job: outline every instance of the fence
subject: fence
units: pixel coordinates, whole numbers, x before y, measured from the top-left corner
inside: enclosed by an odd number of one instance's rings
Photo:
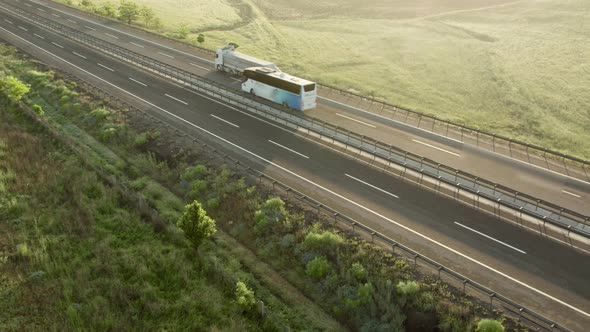
[[[193,89],[237,107],[244,109],[282,124],[287,127],[304,131],[309,135],[319,135],[319,139],[328,139],[335,143],[341,143],[347,149],[352,148],[367,152],[380,161],[380,165],[389,169],[393,163],[402,168],[405,175],[410,170],[420,175],[417,182],[423,185],[424,176],[434,179],[439,184],[429,189],[442,191],[442,184],[455,188],[455,192],[446,193],[463,197],[463,202],[516,222],[522,223],[524,214],[542,221],[541,233],[557,236],[565,235],[569,237],[572,233],[584,237],[590,237],[590,224],[589,217],[494,183],[470,174],[438,163],[429,159],[313,118],[311,120],[283,110],[279,110],[268,104],[245,97],[243,93],[238,93],[193,74],[102,40],[55,22],[16,8],[15,10],[28,20],[50,29],[67,38],[72,39],[150,71],[189,86]],[[565,230],[566,234],[547,229],[547,223]],[[503,213],[502,208],[512,210],[512,214]],[[477,196],[476,204],[471,204],[472,196]],[[489,203],[480,205],[480,197]]]
[[[585,181],[590,181],[590,161],[517,140],[439,118],[438,117],[389,103],[369,96],[365,96],[322,83],[318,83],[321,92],[326,91],[322,97],[335,99],[335,100],[385,118],[399,122],[469,144],[550,170],[555,171]],[[140,32],[154,35],[180,45],[191,47],[206,55],[214,55],[213,51],[131,25],[125,24],[126,26]],[[85,13],[102,20],[108,20],[120,24],[124,23],[89,12]],[[67,7],[78,9],[72,6]]]
[[[261,183],[271,186],[275,190],[280,190],[285,193],[288,199],[296,199],[316,212],[319,220],[330,223],[348,225],[353,233],[369,239],[374,243],[387,246],[395,255],[402,255],[413,262],[416,266],[429,268],[437,274],[440,279],[447,278],[447,282],[453,282],[461,286],[464,293],[488,298],[490,307],[501,306],[510,315],[539,331],[571,331],[558,324],[496,292],[427,257],[400,243],[393,240],[358,221],[304,194],[264,173],[259,171],[232,157],[192,135],[167,123],[163,120],[126,102],[115,96],[76,76],[60,71],[68,79],[77,82],[79,88],[104,100],[110,105],[131,111],[146,119],[154,121],[156,125],[168,128],[171,134],[185,140],[188,146],[195,147],[205,150],[233,168],[238,172],[256,178]],[[147,203],[139,196],[124,186],[120,185],[111,175],[93,166],[91,162],[84,158],[84,153],[79,149],[76,141],[65,138],[48,122],[40,119],[30,109],[26,108],[29,115],[46,128],[75,152],[108,183],[125,193],[126,197],[132,197],[139,209],[146,210]],[[147,212],[153,220],[162,220],[154,210],[147,208]]]

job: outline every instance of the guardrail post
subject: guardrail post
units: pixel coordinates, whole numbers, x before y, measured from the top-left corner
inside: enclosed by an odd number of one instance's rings
[[[566,162],[565,158],[566,159],[564,155],[562,158],[562,160],[563,164],[566,171],[566,174],[569,175],[570,175],[569,172],[569,168],[568,170]]]
[[[374,243],[374,237],[376,234],[376,232],[372,232],[371,235],[371,243]]]
[[[396,248],[398,244],[395,242],[392,244],[392,253],[395,254],[395,248]]]
[[[496,295],[496,293],[492,293],[489,295],[490,299],[490,306],[493,306],[493,299]]]
[[[496,134],[494,133],[492,133],[492,140],[493,150],[495,153],[495,140]]]
[[[353,234],[355,231],[356,222],[352,222],[351,226],[352,228]]]
[[[469,280],[465,279],[462,281],[463,287],[463,293],[466,294],[466,285],[468,281]]]
[[[449,126],[450,125],[448,121],[447,124],[446,132],[445,136],[448,137],[449,127]]]
[[[288,197],[289,199],[289,194],[292,189],[290,187],[286,188],[287,199]]]
[[[421,120],[422,120],[422,116],[420,114],[418,117],[419,119],[417,127],[420,128]]]
[[[441,266],[439,266],[437,270],[438,270],[438,276],[439,280],[442,280],[441,275],[441,270],[444,268]]]
[[[337,221],[337,217],[339,216],[339,213],[337,212],[333,214],[334,220],[334,225],[335,225]]]
[[[501,216],[501,203],[502,199],[500,198],[497,199],[498,207],[498,212],[497,214],[500,218]]]
[[[417,265],[417,259],[420,255],[419,254],[415,254],[414,257],[414,263],[416,267]]]
[[[479,129],[477,129],[476,132],[476,146],[479,147]]]

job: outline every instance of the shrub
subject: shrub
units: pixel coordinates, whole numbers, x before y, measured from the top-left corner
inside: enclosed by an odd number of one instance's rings
[[[148,133],[143,133],[141,134],[136,136],[134,140],[133,145],[137,147],[141,147],[148,143],[149,137]]]
[[[318,280],[324,278],[328,273],[331,268],[331,264],[330,264],[325,256],[317,256],[312,260],[307,263],[306,268],[306,274],[311,277]]]
[[[240,46],[238,43],[234,42],[229,42],[228,45],[230,46],[234,46],[235,50],[236,49]]]
[[[191,167],[187,168],[183,175],[182,173],[181,179],[185,180],[186,181],[192,181],[194,180],[203,178],[206,173],[207,173],[207,169],[205,165],[198,165]]]
[[[306,235],[305,239],[302,244],[305,249],[316,252],[324,253],[328,253],[336,247],[344,242],[343,238],[337,234],[327,231],[320,233],[312,231]]]
[[[496,320],[490,319],[481,319],[478,323],[477,325],[476,332],[502,332],[505,330],[501,322]]]
[[[361,263],[357,262],[353,263],[350,270],[353,277],[360,281],[365,280],[368,274],[367,270],[365,269]]]
[[[371,300],[375,290],[374,286],[369,282],[359,286],[357,290],[357,297],[359,301],[361,304],[365,304],[369,302]]]
[[[405,297],[409,297],[413,296],[417,294],[420,288],[418,283],[414,281],[400,281],[397,285],[396,289],[397,289],[398,294]]]
[[[256,303],[254,292],[248,288],[246,284],[240,281],[236,283],[235,293],[236,301],[240,308],[244,311],[249,311],[253,308]]]
[[[196,249],[203,241],[213,235],[216,231],[215,221],[208,216],[198,201],[195,201],[185,207],[185,212],[178,221],[177,225],[184,233],[187,238]]]
[[[42,107],[40,105],[34,104],[33,106],[33,110],[36,114],[40,115],[44,115],[44,111]]]

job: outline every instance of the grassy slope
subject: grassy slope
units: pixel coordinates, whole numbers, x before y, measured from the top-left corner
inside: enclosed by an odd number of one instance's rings
[[[296,330],[309,329],[313,330],[338,329],[338,325],[296,290],[232,239],[220,231],[215,244],[207,243],[199,249],[198,255],[189,247],[175,227],[157,227],[144,223],[138,212],[129,207],[114,190],[102,184],[95,174],[82,166],[79,159],[62,146],[51,142],[47,134],[30,125],[28,121],[8,110],[13,108],[0,96],[0,331],[23,330],[173,330],[275,330],[277,326],[288,326]],[[27,98],[44,105],[46,116],[57,122],[63,133],[74,138],[87,152],[87,158],[97,165],[111,165],[118,169],[126,164],[117,154],[88,135],[60,114],[70,108],[52,109],[53,101],[31,92]],[[269,318],[261,323],[256,314],[243,314],[235,302],[233,291],[235,280],[244,280],[269,307]],[[0,45],[0,74],[22,75],[32,69],[30,63],[14,57],[14,50]],[[152,194],[146,196],[158,196],[171,209],[183,202],[153,180],[143,180]],[[244,265],[263,278],[258,279],[246,269]],[[34,77],[52,77],[37,73]],[[45,93],[55,95],[46,86]],[[33,82],[33,90],[41,85]]]
[[[290,1],[244,0],[254,5],[255,18],[252,23],[231,31],[208,31],[205,47],[214,48],[231,40],[241,43],[241,50],[276,62],[285,70],[326,83],[377,95],[392,102],[473,126],[590,159],[590,64],[584,54],[590,54],[590,26],[584,22],[590,21],[590,5],[584,0],[536,1],[486,1],[444,0],[431,7],[428,1],[398,2],[371,0],[369,5],[358,0],[332,1]],[[195,10],[197,17],[205,17],[204,22],[219,20],[233,23],[235,17],[224,11],[210,12],[227,6],[200,0],[189,1]],[[173,30],[176,22],[183,21],[184,11],[170,11],[170,2],[139,1],[154,6],[168,24],[165,29]],[[196,27],[201,28],[211,25],[204,24]]]

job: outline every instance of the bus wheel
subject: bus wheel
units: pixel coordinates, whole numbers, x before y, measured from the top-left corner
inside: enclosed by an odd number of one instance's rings
[[[220,71],[224,70],[222,69],[222,65],[218,64],[217,66],[217,70]]]
[[[253,89],[251,89],[250,92],[251,95],[255,97],[256,95]]]
[[[289,107],[288,102],[286,101],[284,101],[283,104],[284,107],[287,108]]]

